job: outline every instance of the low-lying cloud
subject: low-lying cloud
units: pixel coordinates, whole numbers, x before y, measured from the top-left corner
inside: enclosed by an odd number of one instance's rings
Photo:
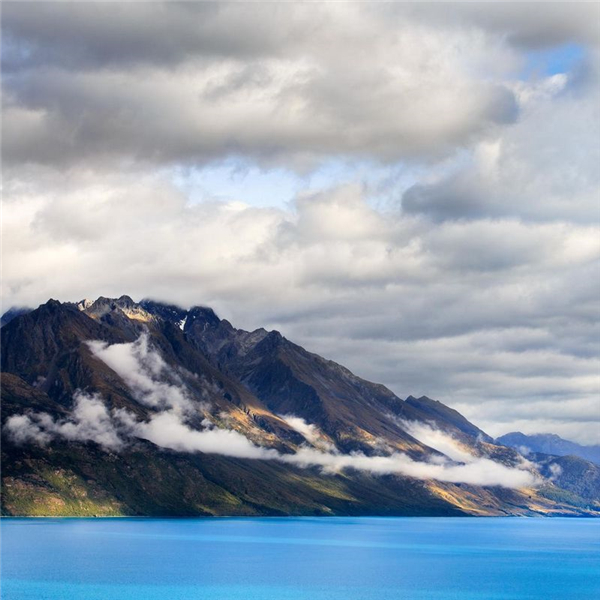
[[[129,423],[130,433],[139,438],[148,440],[161,447],[181,452],[199,452],[240,458],[259,459],[269,459],[276,458],[280,455],[274,450],[261,447],[254,444],[245,436],[234,430],[221,429],[215,428],[205,422],[205,428],[201,430],[194,429],[184,422],[181,415],[173,411],[165,411],[154,416],[147,422],[136,421],[130,417]]]
[[[435,462],[414,461],[405,454],[396,452],[388,456],[367,456],[361,453],[345,454],[330,454],[302,447],[295,455],[284,455],[277,459],[300,466],[320,466],[327,472],[334,472],[346,469],[351,469],[378,474],[397,474],[420,479],[431,479],[454,483],[463,483],[481,486],[499,486],[511,488],[522,488],[536,485],[538,478],[531,472],[523,469],[511,468],[486,458],[479,458],[467,464],[458,464],[445,461]]]
[[[60,419],[55,419],[47,413],[33,413],[12,416],[7,419],[5,426],[5,430],[14,442],[20,444],[34,442],[42,445],[46,445],[56,438],[79,442],[94,442],[108,450],[121,450],[126,443],[119,433],[119,420],[117,411],[110,413],[102,400],[96,395],[89,395],[79,391],[74,394],[74,406],[68,417]]]
[[[455,461],[466,463],[474,462],[477,458],[468,447],[460,442],[450,435],[434,427],[434,425],[415,421],[409,421],[394,419],[411,435],[427,446],[434,449]]]
[[[296,431],[300,433],[309,443],[313,444],[319,442],[320,434],[318,429],[315,425],[307,423],[303,418],[290,415],[280,415],[282,419]]]
[[[193,429],[183,421],[181,416],[172,410],[159,413],[146,422],[137,420],[132,414],[124,411],[114,411],[112,417],[102,402],[95,398],[79,396],[72,417],[58,422],[45,413],[35,413],[28,415],[16,415],[9,418],[5,426],[7,432],[14,442],[21,444],[34,442],[45,446],[55,439],[82,442],[95,442],[107,450],[119,451],[135,438],[148,440],[160,447],[182,452],[196,452],[248,459],[273,460],[303,468],[316,467],[329,474],[349,469],[381,475],[394,474],[425,480],[430,479],[454,483],[463,483],[481,486],[501,486],[511,488],[533,487],[537,481],[536,476],[527,470],[511,468],[485,458],[477,458],[464,465],[444,460],[428,462],[415,461],[404,454],[396,452],[388,456],[368,456],[362,453],[342,454],[331,451],[327,452],[313,448],[302,447],[293,454],[283,454],[273,449],[257,446],[239,432],[208,427],[202,430]],[[99,423],[91,423],[88,418],[81,419],[81,413],[98,415],[101,419]]]
[[[168,384],[156,378],[171,376],[172,381],[176,381],[171,369],[157,351],[152,348],[147,335],[143,334],[136,342],[110,345],[100,342],[88,342],[95,355],[119,374],[140,402],[156,411],[147,421],[140,420],[130,412],[123,409],[109,411],[99,397],[76,392],[74,409],[67,418],[55,420],[44,412],[11,416],[4,427],[13,441],[20,444],[33,442],[45,445],[56,439],[81,442],[94,442],[108,450],[119,451],[135,439],[148,440],[160,447],[182,452],[199,452],[246,459],[273,460],[300,467],[316,467],[329,474],[349,469],[377,474],[395,474],[409,477],[485,486],[502,486],[512,488],[528,487],[536,484],[537,478],[530,471],[505,466],[486,458],[475,457],[464,449],[450,436],[434,429],[431,425],[413,422],[406,425],[409,432],[429,446],[443,453],[446,457],[437,457],[428,462],[414,460],[402,453],[395,452],[387,456],[368,456],[363,453],[340,454],[331,443],[324,442],[318,428],[301,418],[289,415],[281,417],[315,447],[302,446],[294,454],[284,454],[274,449],[258,446],[238,431],[216,428],[206,417],[202,422],[202,429],[192,427],[188,421],[192,404],[189,393],[182,382]]]
[[[93,354],[118,374],[125,382],[137,400],[144,406],[160,410],[170,409],[176,412],[188,412],[193,410],[193,403],[188,392],[174,372],[167,365],[159,353],[150,349],[148,335],[143,333],[135,342],[111,345],[100,341],[89,341],[88,345]],[[165,378],[176,382],[175,383],[165,382]]]

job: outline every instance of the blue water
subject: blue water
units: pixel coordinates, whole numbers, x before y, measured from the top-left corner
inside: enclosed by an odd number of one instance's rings
[[[600,520],[577,519],[431,518],[236,518],[228,519],[10,519],[2,520],[2,600],[337,600],[496,600],[544,599],[581,600],[600,598]]]

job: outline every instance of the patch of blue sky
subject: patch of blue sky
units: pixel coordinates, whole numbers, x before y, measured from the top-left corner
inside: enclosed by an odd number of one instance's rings
[[[316,193],[347,184],[363,185],[368,201],[378,207],[389,204],[399,193],[417,181],[422,169],[414,165],[383,165],[369,161],[359,160],[329,159],[309,173],[301,174],[286,168],[262,168],[243,160],[232,158],[198,168],[175,168],[170,174],[172,181],[186,196],[191,203],[206,202],[238,202],[257,207],[287,208],[299,194]]]
[[[259,207],[283,207],[298,193],[299,183],[297,176],[283,168],[276,168],[265,170],[238,159],[228,159],[201,167],[177,168],[172,171],[171,178],[175,185],[184,192],[190,203],[208,202],[238,202]]]
[[[537,77],[547,77],[562,73],[569,73],[582,63],[586,56],[586,48],[579,44],[571,43],[549,48],[529,51],[525,53],[525,63],[519,75],[521,79],[526,80]]]

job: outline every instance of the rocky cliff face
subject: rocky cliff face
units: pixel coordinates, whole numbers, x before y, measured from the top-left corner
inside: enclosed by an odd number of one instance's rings
[[[68,303],[51,300],[34,311],[21,311],[2,326],[2,510],[4,514],[121,514],[150,515],[239,514],[385,514],[389,515],[532,514],[597,514],[600,509],[599,482],[579,487],[576,480],[590,467],[568,463],[552,467],[553,458],[542,455],[528,463],[516,450],[494,444],[490,437],[451,408],[425,397],[401,399],[384,386],[360,379],[344,367],[301,348],[276,332],[238,330],[204,306],[185,309],[148,300],[138,303],[126,296]]]

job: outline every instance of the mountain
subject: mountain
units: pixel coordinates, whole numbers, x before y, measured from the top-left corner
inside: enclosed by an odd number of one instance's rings
[[[22,307],[13,307],[4,313],[0,319],[0,327],[1,327],[7,324],[12,320],[17,317],[27,313],[33,309]]]
[[[2,514],[9,515],[584,515],[600,515],[600,485],[594,465],[541,454],[527,461],[517,450],[498,443],[456,411],[428,397],[401,399],[383,385],[366,381],[340,365],[299,347],[276,331],[238,329],[205,306],[186,309],[149,300],[138,302],[126,296],[69,303],[50,300],[36,309],[17,314],[2,327]]]
[[[586,446],[570,441],[564,439],[555,434],[544,434],[526,435],[520,432],[512,432],[497,438],[496,442],[503,445],[516,449],[524,453],[532,452],[558,456],[576,456],[600,466],[600,445]]]

